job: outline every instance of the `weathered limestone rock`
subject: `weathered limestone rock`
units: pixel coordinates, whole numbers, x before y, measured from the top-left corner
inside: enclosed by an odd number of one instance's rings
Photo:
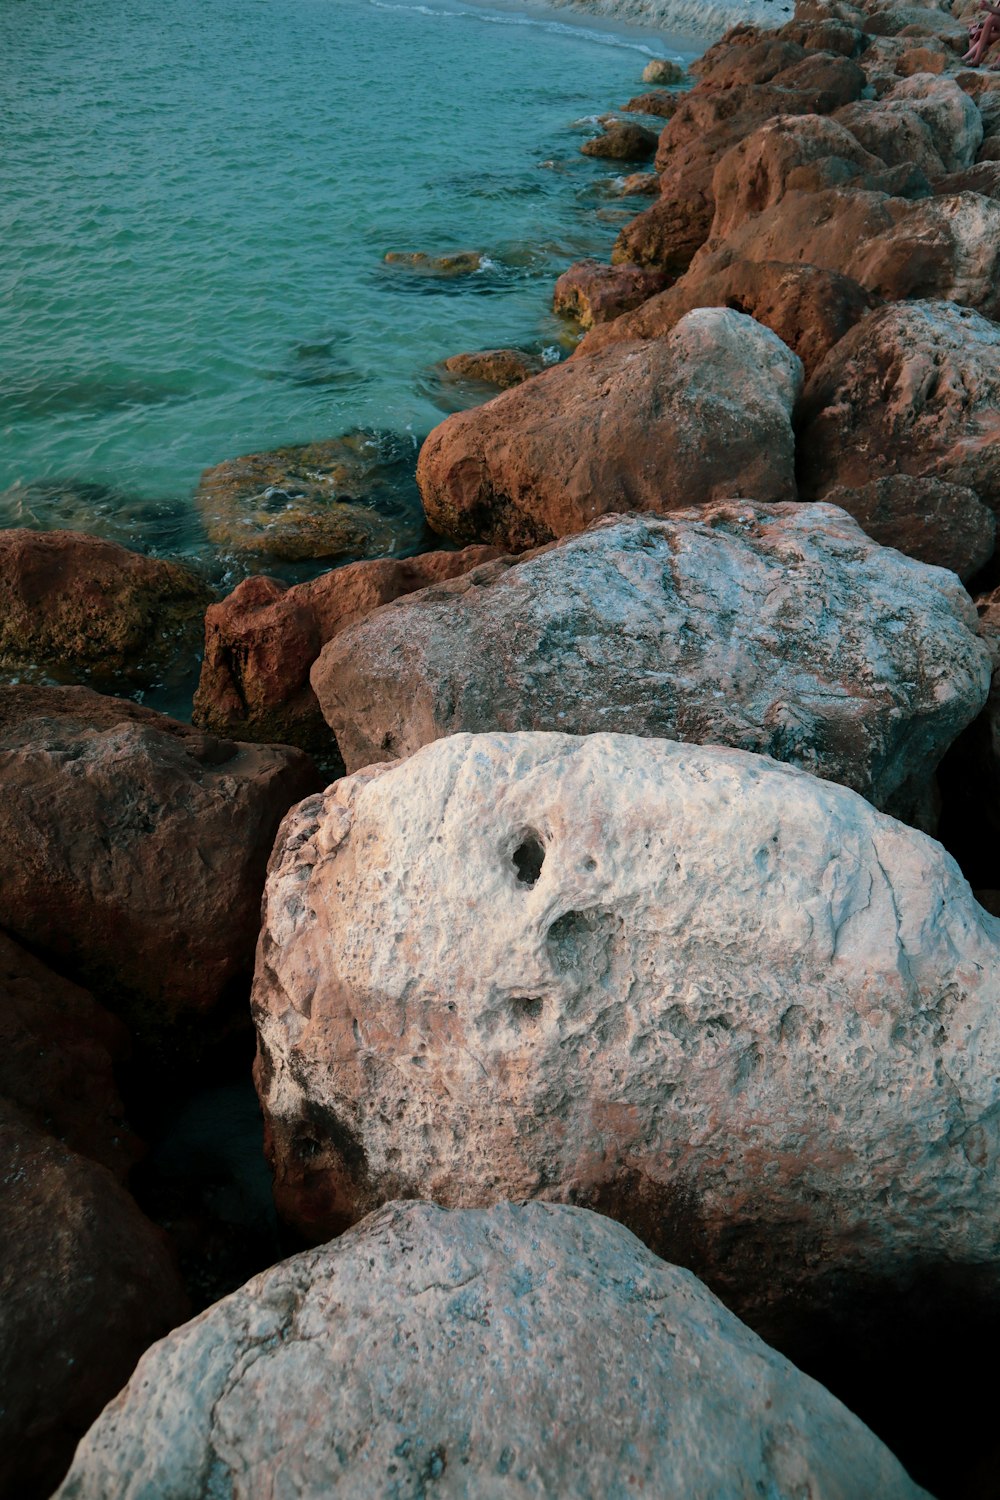
[[[214,733],[264,743],[292,744],[328,758],[335,747],[309,682],[309,671],[324,645],[344,628],[401,595],[456,576],[499,555],[495,548],[471,547],[459,552],[434,552],[407,559],[380,559],[352,564],[292,588],[261,574],[242,581],[226,599],[211,607],[206,616],[204,662],[194,705],[194,723]]]
[[[454,355],[443,361],[443,368],[448,374],[457,378],[476,381],[495,386],[499,389],[508,389],[539,373],[543,366],[539,358],[518,349],[495,349]]]
[[[234,991],[251,966],[266,862],[277,827],[288,807],[320,784],[311,762],[297,750],[219,741],[131,702],[100,696],[83,688],[0,688],[0,923],[11,935],[99,991],[103,1000],[125,1010],[135,1025],[155,1031],[188,1013],[204,1014]]]
[[[570,1497],[584,1500],[636,1490],[672,1500],[711,1495],[800,1494],[835,1500],[867,1490],[889,1500],[916,1500],[923,1494],[868,1429],[832,1396],[755,1337],[688,1272],[662,1263],[620,1225],[580,1209],[536,1204],[448,1212],[425,1203],[392,1203],[336,1242],[271,1269],[157,1346],[83,1442],[58,1500],[191,1499],[209,1474],[237,1500],[269,1492],[320,1500],[342,1491],[363,1500],[395,1495]]]
[[[858,522],[869,536],[884,546],[896,548],[919,561],[954,571],[964,581],[975,575],[993,556],[996,528],[995,516],[970,489],[933,478],[918,478],[896,473],[874,481],[854,491],[839,486],[825,496],[827,503],[846,509]]]
[[[389,550],[398,532],[387,517],[404,506],[412,480],[414,456],[413,443],[392,433],[359,430],[335,439],[239,457],[204,471],[195,496],[209,539],[219,546],[266,554],[291,561],[349,555],[369,556]]]
[[[1000,924],[978,905],[957,867],[936,842],[884,816],[849,790],[740,751],[610,735],[451,736],[394,765],[371,767],[301,804],[284,823],[269,872],[253,1000],[259,1039],[257,1074],[281,1209],[309,1234],[322,1239],[392,1197],[429,1195],[447,1207],[533,1197],[599,1207],[702,1275],[755,1327],[772,1328],[784,1312],[836,1299],[855,1277],[889,1278],[946,1265],[954,1286],[964,1274],[997,1288],[1000,1029]]]
[[[821,498],[837,485],[859,488],[876,479],[896,473],[938,478],[969,487],[995,512],[1000,506],[1000,328],[968,308],[941,302],[909,302],[878,310],[854,328],[829,355],[812,377],[803,399],[799,449],[799,480],[804,497]]]
[[[681,93],[655,90],[631,98],[622,108],[623,112],[643,113],[669,119],[675,114],[684,97]]]
[[[607,125],[602,134],[587,141],[580,147],[581,153],[588,157],[626,161],[645,161],[655,156],[659,139],[654,132],[632,122],[613,121]]]
[[[66,1470],[78,1439],[130,1375],[140,1354],[187,1315],[188,1305],[165,1241],[107,1169],[81,1157],[34,1128],[17,1110],[0,1100],[0,1393],[0,1493],[17,1500],[45,1500]]]
[[[876,299],[850,278],[806,263],[754,262],[735,258],[725,247],[710,255],[700,254],[684,277],[670,288],[648,299],[632,312],[596,327],[585,336],[571,358],[578,358],[623,341],[665,337],[685,314],[702,307],[730,307],[751,316],[775,333],[801,360],[807,377],[815,370],[829,351],[872,308]]]
[[[70,679],[150,681],[186,647],[193,651],[199,639],[201,618],[213,591],[192,572],[176,564],[138,554],[105,539],[68,531],[43,532],[20,529],[0,531],[0,671],[40,668]]]
[[[801,363],[772,333],[750,318],[727,309],[703,309],[686,315],[666,339],[620,344],[589,357],[569,361],[478,408],[452,416],[432,432],[419,455],[418,479],[428,520],[435,530],[457,542],[482,540],[516,551],[583,529],[598,515],[627,510],[664,510],[738,494],[766,502],[795,499],[791,414],[801,382]]]
[[[805,49],[794,41],[766,33],[753,40],[746,35],[734,37],[731,33],[712,46],[698,59],[690,65],[690,73],[697,78],[701,87],[728,88],[735,86],[767,84],[785,69],[793,66],[805,57]]]
[[[137,1143],[124,1118],[124,1110],[114,1077],[114,1064],[127,1053],[127,1034],[122,1024],[99,1005],[87,991],[52,972],[4,934],[0,932],[0,1099],[19,1108],[35,1125],[71,1149],[105,1166],[122,1180],[138,1156]]]
[[[780,28],[778,35],[783,38],[798,42],[806,51],[819,51],[833,53],[857,59],[865,44],[864,34],[858,27],[843,21],[830,19],[823,21],[805,21],[795,20]]]
[[[473,274],[481,270],[484,257],[481,251],[458,251],[446,254],[435,255],[424,252],[406,252],[390,251],[384,255],[384,264],[430,276],[451,277]]]
[[[642,73],[642,82],[665,86],[675,85],[685,81],[686,74],[683,66],[668,59],[657,58],[650,61],[645,66]]]
[[[948,195],[969,192],[977,193],[995,200],[1000,200],[1000,160],[979,160],[971,167],[958,172],[950,173],[936,179],[933,185],[936,193]]]
[[[836,116],[867,149],[890,164],[910,161],[921,167],[930,177],[939,171],[957,171],[972,165],[983,138],[983,120],[972,98],[952,79],[921,74],[898,81],[890,92],[877,101],[858,100],[838,109]]]
[[[648,267],[624,265],[610,266],[596,260],[591,259],[575,263],[556,280],[553,297],[553,312],[573,317],[585,328],[609,321],[633,309],[663,289],[667,279],[665,273]]]
[[[342,631],[323,651],[311,679],[349,770],[410,753],[434,739],[458,732],[557,730],[584,735],[601,730],[740,747],[774,756],[855,788],[881,807],[891,806],[925,784],[946,749],[980,710],[989,688],[990,660],[978,636],[975,608],[955,579],[871,543],[846,514],[828,506],[761,506],[733,502],[661,517],[611,518],[581,535],[519,560],[503,559],[449,584],[416,593]]]

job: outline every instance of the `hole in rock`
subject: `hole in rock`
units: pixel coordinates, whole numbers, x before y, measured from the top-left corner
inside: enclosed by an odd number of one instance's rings
[[[518,881],[529,886],[535,886],[540,876],[545,857],[545,850],[537,834],[528,832],[513,853],[512,858]]]
[[[518,996],[510,998],[510,1005],[515,1018],[523,1017],[534,1020],[540,1018],[543,1010],[543,998],[539,996]]]

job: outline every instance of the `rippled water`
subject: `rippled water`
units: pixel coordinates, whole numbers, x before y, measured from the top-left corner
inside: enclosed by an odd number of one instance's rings
[[[590,29],[548,16],[440,0],[5,0],[0,8],[0,120],[5,168],[0,223],[0,491],[41,480],[84,481],[90,488],[31,492],[31,504],[3,502],[0,526],[33,520],[123,533],[140,544],[210,556],[190,499],[201,470],[228,457],[369,426],[423,436],[457,398],[442,391],[430,367],[461,350],[513,344],[558,356],[566,333],[549,312],[552,280],[572,259],[609,250],[622,208],[601,194],[614,169],[578,155],[588,115],[626,101],[649,55],[679,55],[667,40]],[[480,272],[445,282],[383,265],[387,250],[481,250],[487,257]]]

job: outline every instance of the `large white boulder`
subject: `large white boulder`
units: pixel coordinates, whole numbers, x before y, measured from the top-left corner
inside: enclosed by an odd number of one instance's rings
[[[809,1496],[813,1500],[915,1500],[924,1495],[872,1433],[829,1393],[763,1344],[687,1272],[662,1263],[619,1225],[580,1210],[537,1204],[450,1213],[411,1201],[388,1206],[338,1241],[272,1268],[154,1347],[84,1440],[56,1500],[190,1500],[197,1495],[239,1500],[325,1500],[335,1495],[367,1500],[428,1496],[492,1500],[656,1496],[660,1500]]]

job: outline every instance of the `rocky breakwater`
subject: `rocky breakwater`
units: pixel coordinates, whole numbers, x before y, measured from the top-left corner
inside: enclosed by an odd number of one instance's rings
[[[746,1330],[690,1273],[661,1262],[622,1227],[583,1210],[539,1204],[448,1212],[426,1204],[395,1202],[329,1246],[277,1265],[149,1352],[129,1385],[85,1438],[56,1500],[189,1499],[196,1494],[225,1493],[244,1500],[272,1491],[314,1500],[342,1491],[364,1499],[394,1495],[569,1497],[647,1493],[679,1500],[721,1494],[808,1494],[822,1500],[873,1492],[888,1500],[915,1500],[925,1494],[854,1415]]]

